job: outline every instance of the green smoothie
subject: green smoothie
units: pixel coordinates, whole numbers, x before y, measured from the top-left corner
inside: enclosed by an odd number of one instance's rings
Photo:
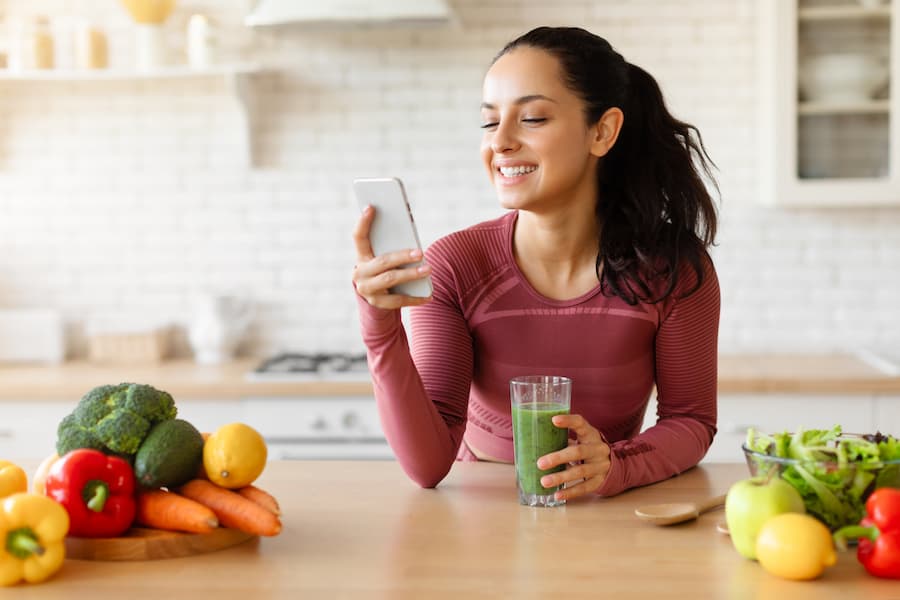
[[[551,403],[533,403],[512,406],[513,435],[514,439],[517,477],[523,494],[552,495],[558,488],[544,488],[539,481],[543,475],[564,470],[565,464],[546,470],[538,469],[536,462],[542,456],[563,449],[567,446],[568,430],[554,426],[552,416],[569,413],[569,409],[563,405]]]

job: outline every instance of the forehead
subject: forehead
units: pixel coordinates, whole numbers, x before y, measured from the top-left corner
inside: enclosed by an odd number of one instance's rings
[[[572,94],[563,83],[559,61],[546,51],[530,47],[519,47],[501,56],[490,68],[485,76],[483,84],[483,101],[496,105],[511,102],[523,96],[539,94],[561,101]]]

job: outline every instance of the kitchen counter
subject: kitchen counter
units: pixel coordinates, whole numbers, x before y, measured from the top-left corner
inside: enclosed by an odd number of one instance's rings
[[[127,381],[150,383],[171,393],[177,400],[232,399],[256,396],[363,396],[372,394],[371,384],[366,381],[339,381],[331,380],[289,381],[285,380],[251,381],[245,376],[258,365],[261,359],[239,359],[223,365],[205,366],[186,360],[144,366],[98,365],[80,361],[67,362],[57,366],[0,366],[0,400],[77,400],[88,390],[97,385]],[[853,355],[744,354],[719,356],[719,393],[724,394],[786,393],[813,394],[900,394],[900,376],[890,375],[876,369]]]
[[[813,582],[791,582],[769,575],[756,563],[739,557],[727,537],[715,530],[723,512],[706,513],[695,522],[664,528],[641,522],[632,514],[635,507],[652,503],[694,500],[726,492],[731,483],[748,475],[743,465],[714,465],[695,468],[676,478],[607,499],[592,497],[555,509],[521,507],[517,504],[513,466],[488,463],[457,463],[437,489],[424,491],[409,481],[395,462],[272,462],[258,483],[276,495],[283,509],[283,532],[279,537],[254,540],[223,551],[184,558],[142,562],[96,562],[68,560],[54,578],[41,585],[0,589],[0,598],[43,600],[77,598],[352,598],[415,599],[524,598],[648,598],[799,599],[898,598],[897,582],[869,577],[855,559],[855,552],[840,553],[838,564]]]

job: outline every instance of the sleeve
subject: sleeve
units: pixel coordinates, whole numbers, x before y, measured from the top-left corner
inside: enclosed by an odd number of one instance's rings
[[[633,438],[611,444],[611,466],[605,481],[597,491],[598,495],[611,496],[634,487],[654,483],[680,473],[696,465],[706,453],[716,432],[717,406],[717,351],[720,305],[720,288],[712,261],[707,255],[704,260],[704,278],[700,287],[687,297],[674,297],[663,315],[656,337],[655,346],[658,413],[657,424]],[[692,271],[683,279],[688,286],[697,280]]]
[[[439,253],[430,249],[425,258],[432,266],[433,297],[429,303],[410,309],[413,344],[411,349],[398,311],[383,310],[371,306],[362,297],[357,296],[363,337],[373,381],[377,408],[385,435],[400,464],[409,477],[422,487],[435,487],[449,471],[454,461],[465,430],[469,388],[472,380],[473,358],[471,337],[454,292],[452,273],[448,264]]]

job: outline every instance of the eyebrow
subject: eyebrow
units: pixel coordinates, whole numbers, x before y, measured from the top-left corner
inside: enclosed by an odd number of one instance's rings
[[[546,100],[551,102],[558,103],[556,101],[548,97],[541,94],[532,94],[517,98],[514,102],[514,104],[519,105],[525,104],[533,101],[540,100]],[[486,109],[496,109],[495,105],[485,102],[481,102],[481,108]]]

